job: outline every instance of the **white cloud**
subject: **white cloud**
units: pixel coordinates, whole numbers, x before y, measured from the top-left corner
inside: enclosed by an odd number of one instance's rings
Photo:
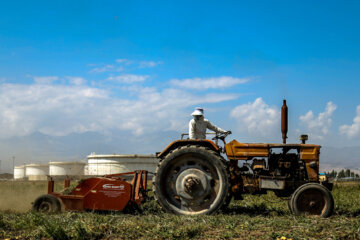
[[[92,73],[96,73],[115,72],[120,72],[126,70],[132,70],[144,68],[151,68],[164,63],[161,61],[134,61],[127,59],[116,59],[114,64],[87,64],[87,66],[92,67],[94,67],[88,72]]]
[[[135,83],[143,82],[147,79],[150,77],[146,75],[125,74],[124,75],[114,76],[110,76],[107,80],[116,82],[120,83],[124,83],[128,84]]]
[[[223,77],[205,78],[201,78],[181,79],[183,80],[175,79],[171,80],[170,83],[174,86],[189,89],[203,90],[220,88],[222,89],[231,87],[235,85],[242,84],[243,84],[249,81],[249,79],[247,78],[236,78],[229,76],[221,76]]]
[[[259,137],[258,136],[271,138],[276,134],[279,127],[280,115],[280,111],[278,108],[267,105],[261,98],[257,98],[253,103],[244,104],[236,107],[232,110],[230,116],[236,119],[238,123],[238,130],[241,132],[247,132],[251,136]]]
[[[33,76],[34,82],[38,84],[52,84],[53,82],[58,80],[59,78],[60,77],[54,76],[40,76],[42,77],[37,76]]]
[[[139,64],[139,68],[150,68],[154,67],[163,63],[162,61],[140,61]]]
[[[132,61],[128,59],[116,59],[116,62],[120,64],[123,64],[128,65],[133,64],[133,61]]]
[[[112,131],[112,129],[131,131],[134,135],[151,134],[167,130],[186,130],[187,123],[189,116],[188,108],[197,105],[210,104],[235,99],[236,95],[223,94],[211,95],[194,95],[181,90],[173,89],[165,89],[161,91],[155,88],[137,88],[132,90],[134,95],[131,100],[114,97],[112,92],[82,85],[43,85],[1,84],[0,89],[0,138],[5,138],[13,136],[23,136],[38,131],[42,133],[54,136],[58,136],[89,131],[102,132]]]
[[[47,134],[56,135],[65,135],[73,131],[83,125],[87,126],[88,130],[91,130],[91,124],[85,123],[89,120],[84,119],[85,114],[91,106],[99,101],[103,101],[107,95],[105,91],[93,88],[76,86],[46,85],[32,84],[34,85],[8,84],[2,84],[0,88],[0,134],[2,138],[13,136],[21,136],[29,134],[35,131],[39,131]],[[78,121],[80,117],[82,121]]]
[[[137,65],[138,68],[151,68],[161,64],[163,64],[163,62],[161,61],[134,61],[127,59],[116,59],[116,62],[121,65],[133,65],[133,64]]]
[[[353,138],[359,136],[360,132],[360,105],[358,105],[356,109],[356,116],[354,117],[352,125],[343,125],[339,127],[339,130],[340,134],[345,135],[350,138]]]
[[[305,125],[307,130],[311,136],[315,139],[320,139],[320,140],[324,139],[325,136],[329,134],[330,129],[332,122],[332,118],[331,118],[334,111],[335,111],[337,107],[334,103],[330,102],[328,102],[324,112],[319,113],[317,117],[315,117],[314,113],[310,110],[304,115],[299,118],[301,122]]]
[[[84,78],[80,77],[75,77],[67,76],[66,78],[68,79],[70,84],[77,85],[82,85],[86,84],[86,80]]]
[[[113,72],[119,72],[124,70],[123,67],[113,65],[109,64],[107,65],[96,67],[90,70],[90,73],[96,73]]]

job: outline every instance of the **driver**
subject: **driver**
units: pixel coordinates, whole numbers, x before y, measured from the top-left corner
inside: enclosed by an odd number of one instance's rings
[[[208,129],[212,130],[217,133],[221,133],[225,134],[226,133],[230,135],[231,131],[226,131],[212,124],[208,119],[204,119],[204,109],[202,108],[195,108],[195,111],[191,114],[194,118],[189,122],[189,139],[206,139],[206,129]]]

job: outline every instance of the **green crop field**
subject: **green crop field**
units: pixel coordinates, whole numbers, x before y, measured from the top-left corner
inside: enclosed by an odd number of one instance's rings
[[[72,212],[59,213],[49,215],[36,213],[31,211],[31,202],[39,195],[46,193],[47,182],[7,182],[0,182],[0,239],[187,239],[191,238],[198,239],[328,239],[360,239],[360,183],[347,183],[335,185],[333,192],[335,203],[335,212],[333,216],[326,219],[310,216],[292,216],[287,207],[287,202],[278,198],[272,193],[261,196],[245,196],[243,201],[233,201],[225,212],[209,216],[199,216],[191,217],[168,214],[161,211],[153,200],[143,205],[143,212],[130,214],[118,213],[98,213],[86,212],[82,213]],[[62,186],[56,185],[58,191]]]

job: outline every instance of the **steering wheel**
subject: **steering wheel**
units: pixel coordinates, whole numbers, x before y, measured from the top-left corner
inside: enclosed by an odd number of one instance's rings
[[[224,141],[227,136],[233,133],[230,131],[225,132],[227,133],[222,133],[218,135],[217,135],[211,139],[214,140],[219,139],[223,141]]]

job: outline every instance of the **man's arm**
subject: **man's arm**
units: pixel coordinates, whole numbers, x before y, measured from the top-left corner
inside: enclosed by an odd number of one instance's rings
[[[192,119],[189,123],[189,139],[193,139],[197,138],[195,136],[195,121],[193,120]]]
[[[228,132],[220,128],[215,125],[213,125],[208,119],[207,121],[207,128],[214,131],[214,132],[219,133],[224,133]]]

